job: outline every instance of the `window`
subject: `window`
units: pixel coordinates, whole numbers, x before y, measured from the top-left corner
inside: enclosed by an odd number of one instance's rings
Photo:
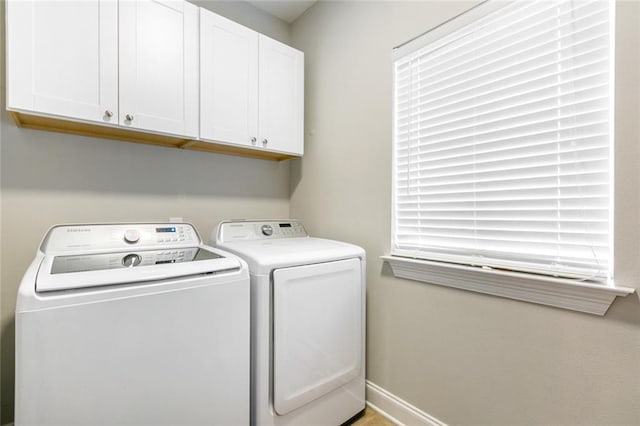
[[[487,2],[394,50],[394,137],[392,255],[471,267],[523,273],[608,285],[612,276],[613,42],[613,4],[606,0],[561,0],[547,1]]]

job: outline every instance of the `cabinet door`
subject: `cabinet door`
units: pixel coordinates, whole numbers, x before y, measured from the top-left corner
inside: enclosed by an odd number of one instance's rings
[[[259,144],[267,149],[303,155],[304,63],[304,53],[260,34],[259,67]]]
[[[67,1],[16,0],[7,2],[7,109],[49,114],[83,120],[117,124],[118,32],[118,3],[114,0],[83,0]]]
[[[119,3],[120,33],[119,43],[120,53],[120,107],[119,122],[122,126],[196,138],[198,131],[198,7],[181,0],[126,0]]]
[[[200,135],[201,139],[252,146],[256,144],[257,137],[258,105],[258,33],[227,19],[201,8],[200,13]]]

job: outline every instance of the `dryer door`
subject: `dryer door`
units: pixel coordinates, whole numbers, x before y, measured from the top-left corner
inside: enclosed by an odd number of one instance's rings
[[[274,271],[273,282],[273,353],[274,407],[277,414],[283,415],[347,383],[359,375],[362,363],[363,325],[363,289],[361,263],[358,258],[331,262],[279,269]]]

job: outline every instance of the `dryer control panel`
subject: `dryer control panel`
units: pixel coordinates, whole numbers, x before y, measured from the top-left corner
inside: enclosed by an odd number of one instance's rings
[[[212,235],[211,241],[225,242],[245,240],[254,240],[284,238],[294,238],[309,237],[302,223],[296,220],[262,220],[258,221],[242,220],[237,221],[226,221],[219,224],[217,231],[217,235]]]
[[[202,242],[193,225],[185,223],[156,223],[148,224],[124,223],[118,224],[60,225],[53,228],[48,232],[41,246],[41,251],[46,254],[53,254],[80,251],[84,253],[118,251],[136,249],[148,249],[162,247],[190,247],[197,246]]]

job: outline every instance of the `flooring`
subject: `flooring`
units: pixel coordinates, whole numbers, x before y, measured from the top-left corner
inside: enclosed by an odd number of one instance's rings
[[[367,406],[365,410],[365,414],[353,423],[352,422],[351,426],[395,426],[395,424],[378,412],[369,406]]]

